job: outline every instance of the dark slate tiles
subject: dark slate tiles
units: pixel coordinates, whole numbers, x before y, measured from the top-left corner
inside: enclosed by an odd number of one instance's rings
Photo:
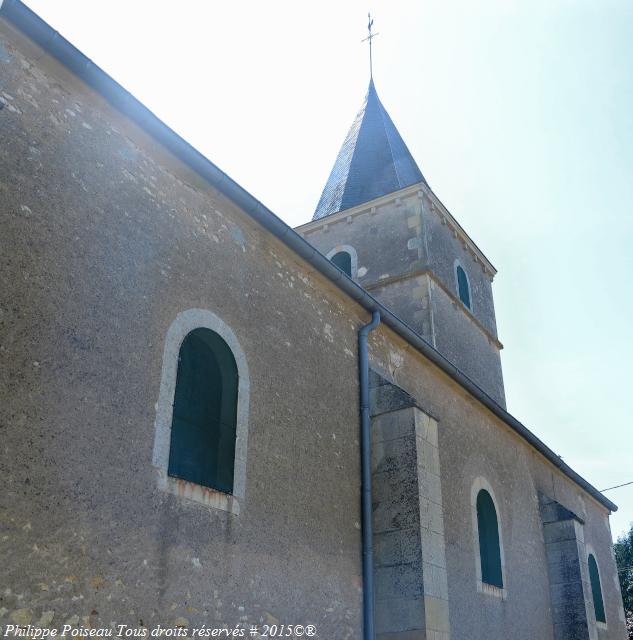
[[[371,200],[419,182],[426,182],[421,172],[388,114],[379,99],[372,79],[363,105],[352,125],[341,148],[316,209],[313,220],[321,218]]]

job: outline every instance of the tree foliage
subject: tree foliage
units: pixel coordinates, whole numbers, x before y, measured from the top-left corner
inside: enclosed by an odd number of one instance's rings
[[[627,627],[630,640],[633,640],[633,523],[629,532],[619,537],[614,546],[616,560],[624,607],[626,615]]]

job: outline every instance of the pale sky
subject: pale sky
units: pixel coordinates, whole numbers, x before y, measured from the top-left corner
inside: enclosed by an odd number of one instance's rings
[[[310,219],[343,139],[364,98],[368,82],[368,59],[365,38],[368,8],[375,19],[374,77],[378,93],[433,190],[498,269],[494,288],[508,409],[598,489],[633,480],[633,451],[628,403],[631,392],[633,291],[633,3],[629,0],[482,0],[298,1],[27,0],[28,5],[229,175],[293,227]],[[633,522],[632,485],[605,493],[621,509],[611,517],[614,537]]]

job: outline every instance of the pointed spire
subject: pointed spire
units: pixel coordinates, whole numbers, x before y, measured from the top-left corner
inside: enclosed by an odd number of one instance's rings
[[[426,182],[421,172],[388,114],[379,99],[372,78],[370,82],[365,101],[350,129],[342,146],[313,216],[313,221],[355,206],[419,182]]]

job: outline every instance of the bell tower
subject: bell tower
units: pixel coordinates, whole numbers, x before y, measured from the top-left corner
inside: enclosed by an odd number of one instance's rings
[[[497,336],[492,289],[495,268],[432,191],[379,98],[372,78],[365,100],[342,145],[315,211],[312,221],[295,229],[306,239],[432,345],[438,351],[468,376],[500,405],[506,406],[500,358],[501,344]]]

